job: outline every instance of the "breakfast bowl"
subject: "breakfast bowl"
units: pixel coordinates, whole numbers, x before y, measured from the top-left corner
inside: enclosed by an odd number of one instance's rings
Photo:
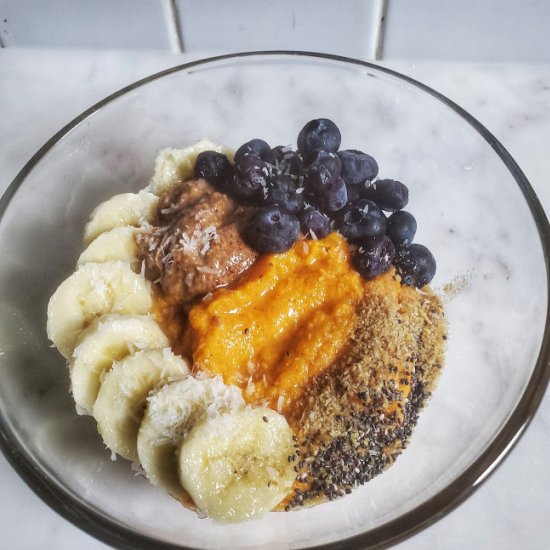
[[[0,202],[0,351],[0,441],[4,454],[30,487],[57,512],[93,536],[120,548],[365,548],[394,543],[431,524],[469,496],[509,452],[532,418],[548,383],[548,259],[550,229],[539,202],[521,170],[499,142],[467,112],[437,92],[409,78],[373,64],[334,56],[294,52],[262,52],[222,56],[179,66],[141,80],[103,100],[71,122],[41,148],[16,178]],[[392,467],[344,497],[306,509],[266,514],[263,518],[235,524],[219,523],[198,516],[133,472],[127,460],[114,460],[101,441],[93,418],[76,415],[64,359],[51,347],[45,331],[48,299],[73,269],[82,247],[83,229],[94,206],[116,194],[139,191],[149,183],[158,151],[168,147],[183,147],[205,137],[234,149],[254,136],[273,144],[293,144],[305,122],[321,116],[335,121],[343,133],[342,148],[365,150],[377,159],[381,176],[406,182],[411,192],[410,207],[419,222],[416,240],[428,246],[437,260],[437,271],[431,285],[444,304],[448,333],[444,367],[436,390],[420,417],[409,444]]]

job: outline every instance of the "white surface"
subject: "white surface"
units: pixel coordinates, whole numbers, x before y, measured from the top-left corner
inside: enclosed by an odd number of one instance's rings
[[[10,51],[4,50],[0,55],[0,111],[3,123],[0,127],[0,139],[4,146],[0,154],[0,191],[4,188],[35,150],[58,129],[87,106],[119,87],[147,74],[178,63],[185,58],[165,54],[125,54]],[[550,537],[550,526],[546,520],[550,509],[545,489],[550,486],[550,474],[546,464],[550,449],[550,399],[546,399],[531,427],[507,461],[482,487],[477,493],[453,513],[425,531],[402,544],[402,548],[545,548]],[[393,64],[394,68],[426,82],[450,96],[486,124],[507,147],[525,171],[546,207],[550,210],[550,189],[543,180],[548,170],[545,143],[550,127],[550,66],[526,67],[478,67],[462,65],[419,64]],[[7,548],[99,548],[103,546],[64,521],[33,496],[2,458],[0,470],[4,484],[0,499],[4,512],[0,524]]]

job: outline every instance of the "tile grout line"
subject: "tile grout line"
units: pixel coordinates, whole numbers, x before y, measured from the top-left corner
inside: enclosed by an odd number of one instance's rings
[[[162,0],[162,7],[169,41],[171,50],[174,53],[180,53],[184,52],[184,48],[178,16],[178,11],[175,0]]]
[[[373,60],[381,60],[383,55],[383,48],[385,35],[386,19],[387,11],[389,0],[379,0],[376,18],[376,25],[373,40]]]

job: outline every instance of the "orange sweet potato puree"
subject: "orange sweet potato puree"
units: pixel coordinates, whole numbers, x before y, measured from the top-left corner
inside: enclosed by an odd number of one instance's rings
[[[298,241],[290,250],[282,254],[262,256],[234,288],[217,290],[209,302],[196,305],[189,311],[189,322],[185,339],[193,358],[194,368],[221,375],[226,383],[241,387],[246,400],[251,403],[263,402],[284,413],[311,378],[330,366],[349,338],[356,325],[358,301],[363,297],[366,284],[350,264],[350,252],[346,241],[339,235],[334,233],[321,240]]]

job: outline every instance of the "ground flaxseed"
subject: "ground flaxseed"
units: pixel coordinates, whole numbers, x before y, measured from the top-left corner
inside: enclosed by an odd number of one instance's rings
[[[334,499],[349,493],[351,489],[368,481],[391,465],[407,444],[420,410],[426,403],[440,374],[443,363],[446,326],[442,306],[437,296],[427,289],[417,292],[407,287],[396,293],[384,293],[376,287],[369,292],[359,307],[359,321],[352,338],[336,362],[303,392],[294,418],[290,419],[297,433],[302,450],[297,469],[297,489],[287,504],[286,509]]]

